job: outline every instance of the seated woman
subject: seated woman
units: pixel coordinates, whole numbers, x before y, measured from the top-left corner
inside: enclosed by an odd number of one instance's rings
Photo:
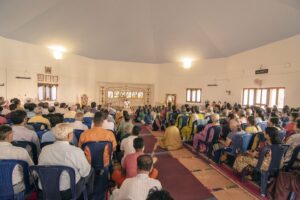
[[[171,150],[177,150],[181,148],[182,148],[182,142],[179,130],[175,125],[175,120],[171,120],[170,122],[170,126],[166,129],[164,136],[158,140],[158,146],[159,146],[164,149]]]
[[[288,124],[285,126],[286,134],[286,139],[291,136],[291,135],[295,133],[296,121],[299,116],[298,110],[297,112],[293,111],[295,112],[292,112],[290,116],[290,120]]]
[[[188,125],[182,128],[181,133],[182,131],[182,137],[183,137],[185,141],[189,141],[191,140],[191,136],[193,128],[193,125],[194,121],[199,120],[203,120],[204,118],[204,117],[199,111],[199,107],[197,106],[193,106],[191,109],[192,114],[190,116]],[[194,128],[194,133],[196,132],[196,128]]]
[[[214,134],[214,129],[210,127],[219,126],[220,126],[219,119],[220,119],[218,114],[212,114],[210,118],[211,118],[212,121],[213,122],[207,125],[206,125],[205,129],[200,133],[195,135],[193,141],[193,145],[194,151],[197,151],[199,147],[199,142],[201,142],[200,147],[200,152],[204,152],[206,149],[206,145],[204,143],[206,140],[207,135],[209,134],[208,142],[211,142],[213,138]],[[207,131],[211,130],[210,131],[210,132]]]
[[[245,130],[247,133],[256,134],[257,132],[261,132],[261,128],[260,127],[256,125],[254,116],[249,116],[247,119],[247,126]]]
[[[237,172],[242,173],[244,169],[248,171],[251,168],[255,167],[257,164],[260,151],[264,148],[259,148],[257,149],[253,151],[249,151],[245,154],[241,155],[238,156],[235,161],[233,167]],[[278,136],[278,131],[279,130],[274,127],[267,127],[264,133],[264,135],[266,139],[266,143],[267,147],[273,145],[277,145],[282,143],[279,137]],[[261,170],[266,171],[268,170],[271,159],[271,151],[269,151],[266,155],[263,161],[261,168]]]

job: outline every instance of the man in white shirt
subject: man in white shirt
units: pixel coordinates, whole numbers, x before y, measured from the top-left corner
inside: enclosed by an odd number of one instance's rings
[[[33,166],[33,162],[25,148],[17,147],[13,146],[11,143],[13,136],[12,128],[8,126],[4,125],[3,125],[1,126],[0,127],[0,159],[11,159],[22,160],[27,162],[29,166]],[[24,190],[25,186],[23,182],[23,171],[21,167],[17,166],[13,171],[12,183],[14,188],[14,193],[18,193]]]
[[[35,144],[37,148],[37,151],[39,151],[40,145],[38,137],[35,131],[31,130],[26,127],[25,126],[25,122],[27,117],[27,113],[25,111],[21,110],[16,110],[11,113],[11,121],[13,124],[12,128],[13,132],[13,141],[26,141],[31,142]]]
[[[142,155],[137,158],[138,175],[135,177],[126,179],[123,183],[120,189],[116,189],[114,190],[112,195],[111,195],[110,199],[115,200],[146,200],[147,197],[150,190],[154,188],[157,188],[158,190],[162,189],[161,183],[157,180],[155,179],[149,178],[149,172],[152,170],[153,166],[153,161],[151,156],[147,155]]]
[[[141,128],[138,126],[134,126],[132,130],[132,135],[128,136],[128,137],[123,139],[120,146],[120,150],[125,153],[123,153],[122,164],[124,159],[127,155],[128,155],[136,152],[134,147],[133,144],[134,139],[137,138],[140,132]]]
[[[105,120],[103,121],[102,128],[108,130],[110,130],[114,132],[115,130],[115,124],[112,117],[109,117],[109,115],[108,110],[106,110],[104,111],[105,115]]]
[[[90,196],[93,192],[94,173],[82,150],[80,148],[70,145],[69,143],[73,138],[73,128],[71,124],[67,123],[62,123],[57,125],[54,129],[54,135],[56,139],[56,142],[43,148],[39,158],[39,165],[60,165],[72,167],[75,171],[76,181],[76,190],[80,190],[84,185],[87,185],[88,193]],[[60,179],[60,187],[61,195],[63,199],[70,199],[71,195],[70,186],[70,182],[68,174],[64,171]]]
[[[76,130],[88,130],[88,127],[84,124],[83,123],[83,113],[79,112],[77,114],[76,112],[75,118],[75,122],[72,123],[72,125],[75,131]]]

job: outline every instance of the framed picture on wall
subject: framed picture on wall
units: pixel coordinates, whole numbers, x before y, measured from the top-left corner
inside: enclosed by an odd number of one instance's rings
[[[44,74],[37,74],[37,78],[38,82],[43,82],[44,80]]]
[[[58,76],[52,76],[52,82],[54,83],[58,83]]]
[[[45,75],[45,81],[47,82],[51,82],[51,75]]]
[[[45,74],[51,74],[52,68],[49,66],[45,66]]]

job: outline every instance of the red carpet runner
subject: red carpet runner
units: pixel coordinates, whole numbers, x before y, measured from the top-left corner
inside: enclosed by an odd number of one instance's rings
[[[170,192],[171,196],[176,200],[194,200],[211,199],[215,199],[208,189],[203,186],[192,174],[189,170],[184,167],[179,161],[171,156],[168,152],[161,149],[158,149],[155,156],[157,156],[158,160],[154,167],[158,169],[159,173],[158,179],[160,180],[164,189]],[[145,153],[151,153],[153,149],[156,139],[151,134],[151,132],[144,127],[142,127],[142,131],[141,135],[145,142]]]

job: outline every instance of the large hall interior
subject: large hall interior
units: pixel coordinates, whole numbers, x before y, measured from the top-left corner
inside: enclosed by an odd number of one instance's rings
[[[300,83],[300,0],[81,0],[0,0],[0,200],[67,200],[71,199],[100,200],[248,200],[254,199],[273,200],[300,199]]]

